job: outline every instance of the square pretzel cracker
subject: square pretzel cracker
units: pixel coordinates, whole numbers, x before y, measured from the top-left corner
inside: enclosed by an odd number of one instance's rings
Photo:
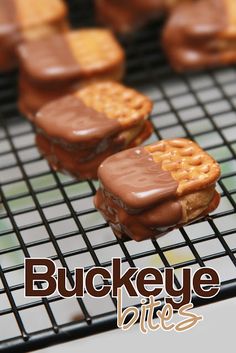
[[[95,81],[114,80],[118,81],[123,77],[125,56],[122,48],[113,35],[109,30],[103,29],[90,28],[67,32],[63,35],[58,35],[52,36],[44,40],[31,41],[22,45],[19,49],[20,69],[20,109],[28,115],[33,114],[45,104],[51,100],[72,92],[83,86]]]
[[[53,33],[61,32],[66,30],[68,26],[67,23],[67,9],[63,0],[39,0],[41,1],[33,0],[0,0],[0,44],[1,48],[0,63],[0,71],[7,71],[17,66],[17,56],[15,50],[18,44],[25,40],[34,39],[47,36]]]
[[[37,142],[39,149],[54,169],[68,172],[80,179],[97,178],[97,168],[103,160],[114,153],[129,147],[136,146],[140,144],[150,136],[152,132],[152,127],[148,119],[152,109],[152,103],[148,98],[134,90],[124,86],[115,82],[101,82],[92,84],[71,94],[49,103],[38,112],[34,121],[38,129]]]
[[[220,175],[220,168],[216,161],[192,141],[185,139],[161,140],[149,146],[133,148],[119,153],[106,159],[99,168],[98,175],[101,184],[94,200],[97,207],[111,226],[116,236],[121,237],[127,237],[139,241],[149,238],[159,237],[173,229],[180,227],[206,215],[218,206],[220,198],[215,189],[216,183]]]
[[[172,67],[177,71],[196,70],[211,67],[218,67],[231,64],[236,62],[235,39],[236,41],[236,4],[235,0],[200,0],[198,1],[178,4],[173,10],[163,30],[163,45]]]

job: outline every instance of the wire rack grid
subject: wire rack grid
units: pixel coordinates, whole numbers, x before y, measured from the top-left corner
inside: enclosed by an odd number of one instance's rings
[[[116,328],[115,301],[108,297],[103,300],[97,301],[85,295],[84,299],[62,299],[56,294],[48,299],[36,300],[24,298],[23,263],[25,257],[49,257],[54,260],[58,266],[64,266],[67,270],[68,288],[74,285],[74,267],[82,266],[87,270],[96,265],[110,268],[112,256],[121,256],[124,269],[135,265],[139,267],[155,266],[161,269],[167,266],[175,267],[175,283],[177,287],[181,285],[180,270],[187,265],[194,269],[204,266],[211,266],[218,270],[222,281],[221,291],[214,301],[236,296],[236,111],[236,69],[232,67],[193,74],[177,75],[172,72],[161,50],[158,34],[162,23],[152,23],[134,35],[121,40],[127,52],[127,68],[126,83],[140,90],[152,98],[154,102],[154,109],[151,117],[155,130],[149,142],[159,139],[171,137],[187,137],[196,141],[219,161],[222,168],[222,177],[218,184],[218,189],[222,196],[220,207],[208,218],[171,233],[162,238],[138,243],[116,239],[108,226],[93,206],[92,200],[98,184],[92,181],[78,182],[70,177],[54,172],[40,156],[34,142],[34,131],[32,125],[19,114],[16,103],[17,91],[17,74],[0,74],[0,328],[0,352],[26,352],[73,339]],[[72,23],[76,26],[93,25],[92,1],[68,1]],[[131,304],[138,306],[140,302],[125,298],[124,307]],[[194,304],[198,306],[207,303],[200,299],[193,297]]]

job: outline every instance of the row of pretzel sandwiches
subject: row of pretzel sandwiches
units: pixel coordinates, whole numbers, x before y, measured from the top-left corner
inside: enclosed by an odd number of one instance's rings
[[[100,210],[118,238],[127,237],[139,241],[160,236],[174,229],[204,217],[218,206],[220,197],[216,189],[216,182],[220,175],[220,168],[216,161],[191,140],[176,138],[160,141],[144,147],[140,145],[152,135],[153,128],[149,118],[153,105],[149,98],[131,88],[126,87],[120,83],[125,73],[125,53],[110,29],[92,28],[73,30],[69,28],[65,3],[60,0],[0,0],[0,69],[6,71],[19,66],[19,110],[36,126],[36,142],[39,150],[54,170],[71,174],[79,180],[94,179],[100,178],[100,186],[94,199],[95,207]],[[195,44],[190,37],[195,36],[198,50],[207,50],[208,43],[216,57],[222,58],[217,51],[217,40],[212,40],[214,33],[213,21],[218,13],[214,7],[210,16],[205,11],[205,3],[212,4],[213,0],[200,0],[195,2],[182,0],[180,5],[169,1],[172,6],[164,33],[165,46],[170,42],[170,57],[177,69],[190,68],[198,62],[207,66],[210,62],[197,55],[189,46]],[[136,7],[143,20],[132,21],[132,26],[124,27],[130,30],[144,23],[150,16],[145,15],[148,11],[154,13],[153,7],[162,0],[135,1],[97,0],[98,17],[113,25],[112,13],[117,8],[136,14]],[[199,24],[193,15],[191,25],[184,29],[184,19],[190,16],[190,10],[201,15]],[[214,0],[220,10],[227,1]],[[215,31],[220,26],[223,21],[215,23]]]

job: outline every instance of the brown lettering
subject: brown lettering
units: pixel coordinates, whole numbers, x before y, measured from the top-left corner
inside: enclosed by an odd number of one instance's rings
[[[177,289],[174,288],[174,269],[170,268],[166,268],[165,271],[165,279],[166,283],[165,283],[167,295],[171,296],[166,298],[166,303],[167,303],[171,304],[174,310],[177,310],[182,306],[189,303],[191,299],[191,269],[187,268],[183,268],[183,284],[181,288]],[[173,299],[176,297],[179,297],[182,296],[181,300],[177,302]]]
[[[66,273],[66,269],[64,268],[58,268],[58,291],[60,295],[66,298],[69,298],[74,296],[81,297],[83,296],[84,292],[83,282],[84,270],[81,268],[76,268],[75,271],[75,283],[74,288],[70,289],[66,289],[66,277],[67,279]]]
[[[160,271],[154,268],[146,268],[148,269],[143,269],[138,273],[137,278],[137,287],[139,291],[139,292],[142,296],[147,297],[151,295],[155,296],[154,297],[158,295],[162,292],[162,288],[157,288],[159,287],[149,290],[144,286],[157,285],[163,285],[163,280],[162,275]],[[153,276],[151,277],[153,278],[145,278],[149,275]]]
[[[131,279],[136,272],[137,274],[138,269],[136,267],[132,268],[130,268],[125,272],[123,276],[121,274],[121,259],[117,258],[112,259],[113,275],[113,282],[112,295],[113,297],[117,297],[117,290],[118,288],[122,288],[124,286],[128,294],[132,297],[136,297],[138,296]]]
[[[99,275],[103,277],[104,280],[112,279],[111,278],[110,272],[107,269],[99,267],[96,267],[89,270],[86,275],[86,289],[88,293],[89,294],[94,297],[103,297],[110,293],[111,287],[111,286],[107,284],[102,285],[102,287],[101,289],[97,289],[94,285],[94,280],[95,276]]]
[[[49,259],[45,258],[45,259],[26,258],[25,261],[25,296],[36,297],[44,297],[52,295],[56,289],[56,280],[53,276],[55,272],[55,265],[53,261]],[[47,282],[48,285],[47,288],[38,289],[34,288],[34,281],[40,281]],[[36,266],[42,266],[46,267],[46,272],[37,273],[34,271]]]
[[[204,298],[209,298],[213,297],[217,295],[220,289],[219,284],[220,286],[220,279],[218,274],[214,269],[210,268],[199,268],[195,273],[193,279],[193,287],[195,292],[197,296]],[[202,276],[204,275],[208,275],[211,277],[207,279],[207,278],[203,279]],[[204,285],[208,285],[209,287],[210,288],[205,288],[201,287]]]

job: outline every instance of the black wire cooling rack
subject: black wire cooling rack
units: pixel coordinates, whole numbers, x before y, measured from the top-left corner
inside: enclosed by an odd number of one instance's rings
[[[164,57],[158,40],[161,24],[152,23],[140,32],[122,40],[127,52],[127,70],[126,83],[144,92],[154,100],[154,108],[152,120],[156,131],[149,141],[171,137],[188,137],[195,140],[220,162],[222,169],[222,177],[218,184],[218,189],[223,196],[219,209],[207,219],[171,233],[157,240],[150,240],[140,243],[129,241],[122,242],[114,237],[110,229],[92,205],[92,199],[97,187],[96,182],[77,182],[71,178],[54,172],[40,156],[34,144],[34,131],[30,123],[20,116],[16,106],[17,86],[17,77],[15,73],[0,76],[0,247],[0,352],[25,352],[115,328],[116,320],[115,304],[110,297],[98,302],[88,297],[76,300],[62,299],[57,295],[47,299],[37,300],[23,298],[23,257],[49,257],[56,261],[57,265],[66,267],[68,275],[68,286],[74,286],[74,266],[84,266],[86,270],[95,265],[110,267],[112,256],[121,256],[125,268],[135,265],[141,267],[150,265],[159,267],[174,266],[176,273],[175,282],[178,287],[182,281],[177,271],[186,266],[190,266],[194,269],[200,266],[211,266],[218,270],[222,281],[221,291],[214,301],[233,297],[236,293],[236,115],[236,69],[232,67],[194,74],[176,75],[170,69]],[[93,25],[92,1],[74,1],[69,2],[72,23],[76,26]],[[195,306],[206,304],[202,299],[194,298]],[[137,304],[126,298],[124,305]]]

